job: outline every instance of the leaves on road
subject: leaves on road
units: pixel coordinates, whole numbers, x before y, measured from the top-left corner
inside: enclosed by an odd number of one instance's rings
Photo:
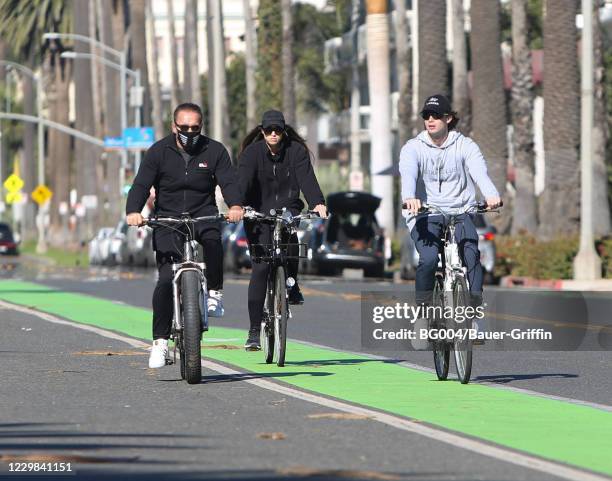
[[[277,470],[279,474],[292,477],[305,477],[317,479],[327,479],[332,478],[356,480],[394,481],[401,480],[402,477],[392,474],[372,471],[350,470],[324,470],[301,467],[295,467]]]
[[[262,432],[264,433],[259,433],[257,434],[257,438],[261,439],[272,440],[282,440],[286,439],[286,437],[284,433],[280,432]]]

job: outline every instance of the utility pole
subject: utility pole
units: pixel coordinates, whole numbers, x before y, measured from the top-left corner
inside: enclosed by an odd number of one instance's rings
[[[593,44],[592,19],[593,11],[592,0],[582,0],[582,10],[583,22],[581,48],[582,52],[581,77],[581,212],[580,235],[580,246],[578,254],[574,259],[574,278],[578,280],[592,280],[601,278],[601,261],[594,248],[593,224],[593,160],[592,137],[594,108],[593,107]]]

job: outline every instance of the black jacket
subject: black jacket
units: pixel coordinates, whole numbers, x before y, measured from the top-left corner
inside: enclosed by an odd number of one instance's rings
[[[175,141],[175,135],[171,134],[152,145],[147,151],[128,195],[126,206],[126,213],[141,212],[149,196],[151,185],[155,188],[156,195],[154,212],[158,215],[178,215],[187,212],[194,216],[212,215],[216,213],[215,190],[217,183],[220,185],[224,199],[228,206],[241,205],[241,194],[236,169],[232,166],[228,152],[222,144],[208,137],[202,136],[192,157],[187,166]]]
[[[248,205],[261,212],[267,214],[271,208],[289,208],[295,213],[301,211],[304,205],[299,197],[302,190],[311,209],[320,204],[324,204],[325,200],[318,183],[310,161],[309,153],[300,143],[287,140],[280,153],[273,158],[264,140],[260,140],[248,146],[239,157],[239,171],[240,183],[243,196],[243,205]]]

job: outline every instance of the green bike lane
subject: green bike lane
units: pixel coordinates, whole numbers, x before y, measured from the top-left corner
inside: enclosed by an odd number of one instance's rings
[[[457,382],[438,382],[433,374],[401,366],[395,363],[289,341],[286,367],[264,364],[262,354],[247,353],[242,349],[206,349],[205,342],[203,355],[208,358],[236,366],[244,370],[271,377],[295,387],[423,422],[538,456],[612,476],[612,413],[594,408],[476,384],[462,385]],[[14,281],[0,281],[0,299],[39,310],[79,323],[92,325],[145,340],[150,338],[151,314],[148,310],[90,296],[54,290],[38,284]],[[232,344],[241,347],[243,332],[235,329],[212,327],[206,337],[220,340],[214,343]]]

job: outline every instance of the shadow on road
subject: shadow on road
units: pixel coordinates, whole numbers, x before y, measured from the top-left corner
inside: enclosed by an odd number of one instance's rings
[[[485,376],[479,376],[472,380],[475,382],[482,381],[502,384],[506,384],[515,381],[529,380],[549,378],[568,379],[578,378],[578,374],[556,373],[548,373],[544,374],[509,374]]]
[[[333,375],[333,373],[325,372],[313,372],[306,371],[302,372],[289,372],[267,373],[244,373],[223,375],[225,374],[203,376],[201,382],[201,383],[208,384],[244,381],[254,379],[277,378],[290,377],[303,375],[314,376],[328,376]],[[158,379],[157,382],[184,382],[181,378],[175,379]]]
[[[357,365],[367,363],[392,364],[397,364],[403,362],[402,360],[390,359],[336,359],[320,360],[310,361],[290,362],[286,362],[285,365],[306,366],[315,367],[339,365]]]

